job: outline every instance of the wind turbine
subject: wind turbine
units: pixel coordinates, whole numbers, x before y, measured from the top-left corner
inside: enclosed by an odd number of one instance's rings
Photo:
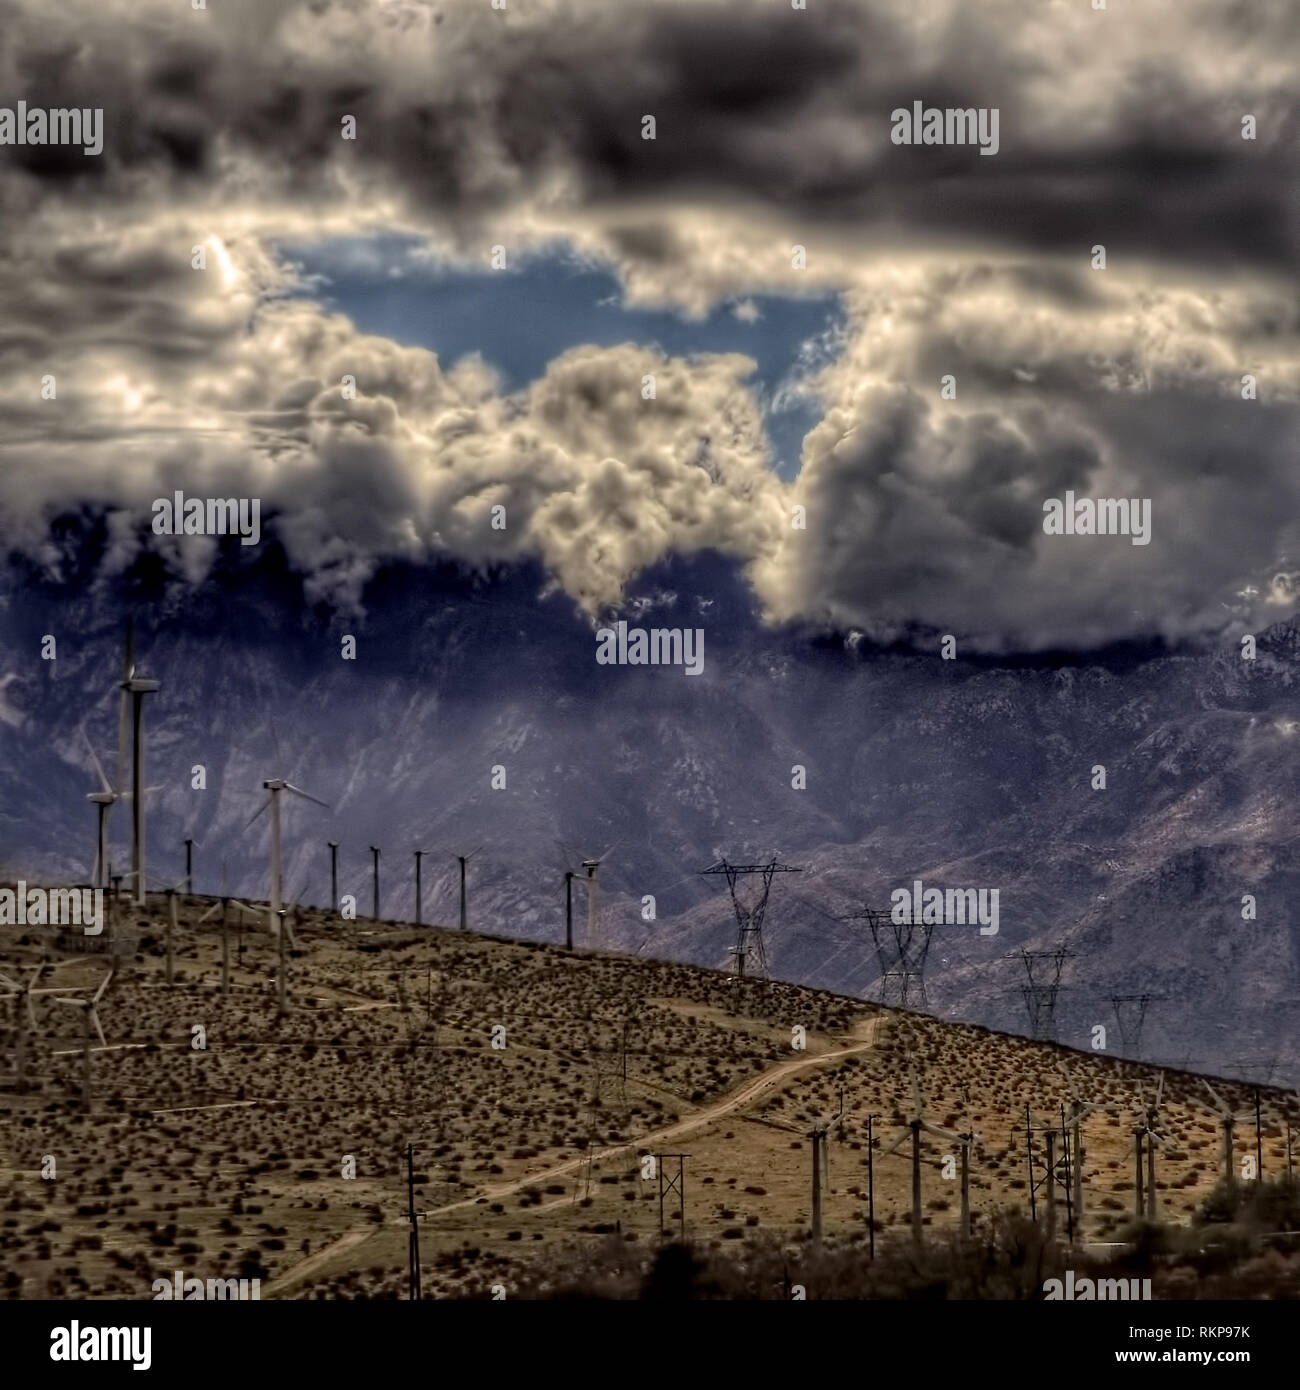
[[[1071,1147],[1073,1162],[1071,1172],[1074,1229],[1082,1231],[1083,1206],[1083,1182],[1085,1155],[1082,1121],[1097,1111],[1113,1111],[1118,1108],[1113,1103],[1104,1101],[1086,1102],[1076,1086],[1074,1077],[1062,1062],[1057,1064],[1065,1078],[1071,1099],[1071,1112],[1064,1120],[1063,1128],[1068,1130],[1071,1136]]]
[[[459,929],[467,932],[467,877],[466,868],[468,860],[478,853],[483,846],[481,845],[468,854],[455,856],[459,864],[459,882],[460,888],[459,911]]]
[[[588,949],[595,949],[597,945],[598,903],[598,886],[597,873],[599,868],[612,852],[617,842],[607,847],[598,857],[584,858],[580,864],[587,876],[587,899],[588,913],[586,945]]]
[[[287,997],[287,968],[286,949],[290,942],[296,950],[296,942],[293,937],[292,918],[305,885],[305,879],[293,897],[287,908],[281,910],[281,926],[277,934],[278,944],[277,995],[277,1016],[282,1017],[289,1012]]]
[[[1142,1100],[1146,1088],[1139,1091],[1139,1106],[1134,1127],[1136,1154],[1136,1173],[1135,1196],[1136,1214],[1140,1219],[1144,1214],[1149,1221],[1156,1220],[1156,1188],[1155,1147],[1164,1140],[1156,1128],[1165,1078],[1162,1070],[1152,1100],[1144,1104]],[[1143,1150],[1144,1138],[1146,1145],[1145,1211],[1143,1193]]]
[[[230,966],[228,908],[233,907],[255,918],[259,914],[241,901],[229,898],[224,891],[224,870],[223,873],[223,895],[218,903],[209,908],[198,920],[200,925],[219,910],[221,914],[222,946],[221,992],[228,995],[230,987]]]
[[[106,819],[109,809],[119,798],[119,793],[113,790],[108,781],[101,764],[90,743],[83,724],[81,734],[100,780],[102,790],[87,794],[87,799],[98,807],[96,851],[92,876],[93,885],[97,887],[107,887]]]
[[[1250,1121],[1256,1117],[1253,1110],[1234,1113],[1210,1084],[1208,1079],[1203,1079],[1203,1084],[1213,1099],[1215,1111],[1220,1121],[1222,1136],[1222,1148],[1224,1179],[1229,1186],[1234,1186],[1236,1181],[1234,1169],[1234,1130],[1236,1123]]]
[[[83,1102],[89,1105],[91,1098],[90,1030],[92,1022],[103,1047],[108,1047],[98,1012],[98,1005],[114,975],[114,971],[111,967],[91,998],[60,998],[53,1002],[84,1009],[83,1058]]]
[[[958,1134],[931,1124],[924,1118],[924,1107],[919,1083],[914,1064],[909,1062],[913,1099],[912,1115],[905,1128],[901,1129],[879,1155],[882,1159],[895,1152],[910,1135],[912,1142],[912,1229],[914,1242],[919,1245],[922,1240],[921,1173],[920,1137],[923,1132],[959,1146],[961,1153],[961,1229],[964,1236],[970,1233],[969,1178],[969,1151],[974,1139],[973,1133]]]
[[[125,779],[125,751],[129,696],[132,733],[132,781],[130,794],[133,816],[132,863],[137,907],[143,907],[146,900],[144,794],[143,786],[145,747],[143,720],[143,696],[160,690],[160,682],[137,676],[133,650],[133,623],[129,617],[127,621],[123,676],[120,682],[118,772],[118,787],[122,786]]]
[[[269,795],[246,824],[250,827],[269,806],[271,813],[271,829],[270,888],[268,906],[270,928],[273,934],[279,931],[282,888],[281,831],[280,795],[285,791],[330,810],[327,803],[282,778],[264,779],[262,785]]]
[[[29,1026],[33,1031],[38,1027],[33,998],[37,994],[57,994],[71,992],[74,987],[37,989],[36,984],[49,962],[42,962],[34,968],[30,979],[24,984],[0,973],[0,983],[11,992],[0,995],[0,999],[14,999],[16,1031],[15,1064],[18,1091],[25,1091],[26,1079],[27,1035]]]

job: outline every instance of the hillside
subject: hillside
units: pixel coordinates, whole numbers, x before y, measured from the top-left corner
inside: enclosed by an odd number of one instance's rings
[[[762,627],[742,595],[703,563],[666,572],[641,604],[657,623],[708,623],[704,675],[596,666],[592,629],[558,601],[538,602],[539,576],[514,576],[479,594],[464,582],[388,577],[365,618],[331,623],[293,608],[271,584],[204,588],[140,612],[141,668],[163,683],[147,706],[150,864],[160,884],[181,878],[183,837],[195,838],[196,888],[266,894],[266,819],[248,828],[263,778],[286,773],[332,808],[296,803],[285,814],[285,890],[328,901],[327,839],[340,842],[340,887],[370,909],[368,844],[382,847],[382,911],[413,917],[411,847],[425,845],[425,914],[455,920],[458,854],[483,846],[471,867],[471,922],[520,938],[556,941],[563,933],[562,841],[578,856],[616,845],[602,872],[602,940],[610,946],[724,968],[736,929],[723,884],[698,875],[713,858],[780,855],[806,872],[775,887],[765,932],[773,972],[784,979],[860,996],[878,976],[875,953],[837,919],[914,881],[1000,890],[1000,934],[940,931],[926,973],[933,1012],[1010,1031],[1028,1030],[1011,950],[1058,945],[1068,930],[1075,953],[1059,1003],[1060,1039],[1085,1048],[1097,1022],[1115,1030],[1108,994],[1148,991],[1165,999],[1149,1011],[1144,1057],[1259,1081],[1300,1083],[1300,944],[1297,937],[1295,698],[1300,629],[1293,621],[1261,634],[1254,663],[1231,649],[1034,662],[952,661]],[[85,881],[94,851],[93,770],[78,731],[83,720],[105,765],[115,756],[121,609],[28,589],[0,618],[15,651],[38,651],[43,632],[59,633],[59,659],[14,667],[0,721],[0,873]],[[121,806],[108,818],[112,860],[127,862],[129,819]],[[357,661],[340,660],[340,633],[359,637]],[[724,594],[699,613],[681,592]],[[1088,785],[1094,764],[1108,768],[1106,791]],[[1256,919],[1240,916],[1245,893],[1256,898]],[[644,895],[656,898],[656,920],[642,920]],[[791,788],[794,766],[805,768],[806,788]]]
[[[866,1118],[872,1114],[878,1153],[911,1115],[913,1065],[929,1124],[974,1135],[970,1198],[977,1231],[1003,1208],[1026,1205],[1025,1105],[1036,1127],[1057,1123],[1071,1093],[1110,1105],[1085,1119],[1085,1238],[1112,1241],[1133,1209],[1133,1121],[1159,1084],[1154,1070],[786,984],[735,983],[719,972],[638,957],[588,953],[449,930],[300,913],[287,965],[288,1014],[276,1018],[277,947],[261,921],[230,933],[231,993],[222,995],[219,910],[211,899],[181,897],[168,986],[164,899],[155,898],[122,929],[141,932],[138,962],[115,977],[100,1006],[107,1047],[91,1046],[92,1102],[84,1109],[80,1012],[38,997],[29,1092],[0,1094],[0,1164],[6,1196],[1,1248],[8,1297],[148,1297],[155,1278],[259,1277],[268,1298],[404,1291],[408,1240],[406,1147],[412,1145],[426,1296],[462,1296],[518,1280],[524,1268],[611,1232],[647,1245],[659,1237],[659,1183],[641,1178],[641,1151],[685,1153],[687,1234],[707,1249],[764,1233],[802,1242],[810,1222],[810,1126],[845,1109],[831,1142],[823,1221],[829,1243],[866,1240]],[[1220,1129],[1202,1082],[1188,1073],[1164,1073],[1157,1197],[1163,1219],[1184,1222],[1220,1177]],[[873,1165],[877,1224],[885,1240],[907,1239],[911,1173],[907,1146]],[[944,1143],[927,1138],[922,1149],[925,1223],[936,1234],[958,1221],[959,1182],[943,1176]],[[1286,1169],[1288,1094],[1263,1091],[1264,1173]],[[40,980],[45,988],[95,987],[105,970],[94,958],[68,957]],[[40,957],[35,933],[0,951],[0,970],[12,978]],[[1254,1104],[1247,1088],[1215,1082],[1235,1111]],[[1238,1125],[1235,1161],[1254,1148],[1254,1127]],[[664,1221],[675,1227],[679,1205],[669,1197]],[[806,1051],[793,1049],[794,1028],[806,1029]],[[53,1181],[40,1175],[49,1154],[58,1165]],[[341,1176],[346,1155],[355,1158],[355,1179]],[[1058,1226],[1073,1219],[1060,1193]],[[1039,1177],[1045,1136],[1034,1133]]]

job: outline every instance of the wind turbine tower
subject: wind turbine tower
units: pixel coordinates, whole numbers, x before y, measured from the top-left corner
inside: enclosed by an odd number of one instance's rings
[[[282,871],[280,795],[286,791],[329,810],[328,804],[282,778],[264,779],[262,785],[269,795],[250,819],[248,825],[252,825],[269,806],[271,814],[271,838],[270,879],[268,903],[270,928],[273,933],[278,933],[282,895]]]
[[[129,696],[132,733],[132,871],[137,906],[143,907],[146,900],[145,861],[145,828],[143,794],[145,746],[143,720],[143,701],[146,694],[156,693],[160,688],[160,682],[139,677],[136,672],[133,650],[133,624],[128,619],[123,678],[119,685],[121,693],[119,707],[119,787],[121,783],[125,750],[125,733]]]

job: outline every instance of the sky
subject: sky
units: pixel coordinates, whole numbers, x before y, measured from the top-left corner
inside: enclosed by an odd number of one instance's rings
[[[0,103],[103,108],[104,150],[0,145],[0,543],[52,583],[73,572],[69,518],[102,522],[110,537],[96,582],[113,583],[152,553],[184,584],[200,584],[220,556],[213,538],[153,535],[151,504],[160,495],[255,496],[309,597],[363,616],[374,579],[393,562],[536,566],[591,619],[617,609],[639,574],[667,558],[715,552],[740,566],[768,623],[816,623],[891,640],[902,633],[955,634],[968,652],[1025,653],[1136,641],[1224,641],[1292,615],[1300,592],[1299,12],[1292,0],[1114,0],[1101,12],[1080,0],[813,0],[801,11],[778,0],[512,0],[507,9],[416,0],[222,0],[199,12],[169,0],[3,0]],[[891,112],[913,104],[999,110],[999,151],[895,144]],[[1043,504],[1066,495],[1149,502],[1152,539],[1046,534]]]

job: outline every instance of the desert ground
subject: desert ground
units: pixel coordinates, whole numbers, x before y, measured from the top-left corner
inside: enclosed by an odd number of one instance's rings
[[[875,1140],[874,1193],[878,1242],[910,1238],[911,1137],[885,1155],[921,1096],[926,1123],[971,1136],[970,1203],[976,1230],[1000,1211],[1030,1207],[1025,1112],[1029,1106],[1038,1215],[1045,1211],[1046,1130],[1085,1102],[1082,1220],[1061,1172],[1054,1205],[1057,1230],[1100,1252],[1116,1243],[1134,1208],[1134,1132],[1159,1094],[1157,1188],[1160,1219],[1185,1224],[1222,1175],[1222,1126],[1203,1080],[796,986],[641,958],[299,909],[284,954],[286,1011],[278,1010],[279,947],[263,906],[256,917],[228,909],[229,992],[222,992],[223,933],[217,900],[178,895],[169,984],[167,900],[151,893],[146,908],[124,907],[115,931],[139,938],[135,957],[120,964],[97,1006],[106,1039],[85,1048],[83,1010],[56,1001],[88,998],[107,975],[106,957],[62,950],[39,929],[5,928],[0,973],[25,982],[45,958],[35,996],[22,1085],[14,1067],[22,1000],[1,1004],[9,1064],[0,1077],[0,1282],[7,1298],[151,1298],[154,1279],[259,1278],[262,1298],[406,1296],[409,1237],[407,1152],[411,1148],[424,1297],[506,1297],[523,1270],[585,1241],[659,1242],[660,1176],[646,1177],[645,1153],[683,1154],[685,1202],[668,1192],[662,1224],[709,1249],[765,1233],[797,1243],[810,1238],[812,1127],[831,1121],[822,1190],[826,1242],[868,1241],[868,1116]],[[955,1226],[960,1214],[959,1146],[927,1134],[922,1145],[923,1222],[931,1232]],[[1286,1172],[1294,1096],[1262,1091],[1263,1170]],[[1254,1088],[1215,1079],[1214,1088],[1235,1113],[1234,1165],[1255,1152]]]

